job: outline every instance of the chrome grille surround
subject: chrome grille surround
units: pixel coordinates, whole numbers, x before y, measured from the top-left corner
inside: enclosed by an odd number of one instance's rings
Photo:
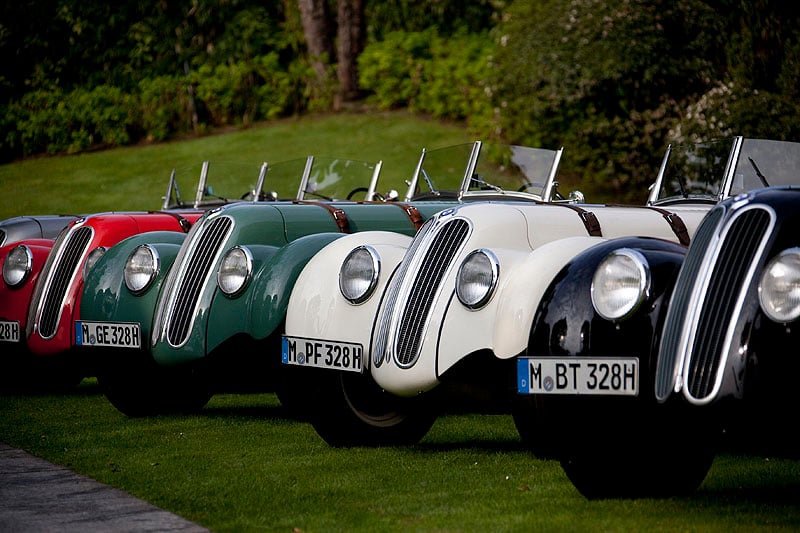
[[[386,301],[379,322],[373,350],[373,363],[377,366],[391,357],[400,368],[410,368],[417,362],[422,346],[422,342],[429,324],[429,313],[442,292],[441,282],[455,266],[455,260],[471,233],[472,227],[467,219],[459,217],[450,217],[446,211],[423,227],[412,244],[391,283]]]
[[[230,236],[234,226],[234,220],[228,216],[209,217],[202,222],[195,224],[175,260],[168,276],[164,286],[163,295],[158,306],[153,334],[153,343],[157,342],[159,334],[164,335],[169,345],[177,349],[185,344],[190,335],[194,317],[197,312],[203,290],[212,280],[213,268],[218,263],[224,246]]]
[[[76,224],[64,233],[57,239],[39,276],[29,308],[27,331],[28,335],[36,332],[47,341],[55,336],[61,312],[65,305],[69,289],[79,272],[93,238],[95,231],[91,226]]]
[[[707,247],[693,244],[678,278],[678,286],[668,311],[659,353],[660,357],[656,380],[656,395],[659,400],[665,400],[671,391],[681,391],[689,402],[700,405],[713,401],[720,392],[736,327],[747,295],[759,264],[763,262],[763,254],[775,224],[775,212],[763,205],[749,205],[731,211],[728,217],[719,217]],[[676,369],[677,374],[670,383],[668,372]],[[706,238],[705,234],[698,230],[698,237]],[[670,360],[674,367],[668,368]]]

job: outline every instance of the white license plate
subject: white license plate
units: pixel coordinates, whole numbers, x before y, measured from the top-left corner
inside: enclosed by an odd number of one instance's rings
[[[362,344],[291,337],[283,336],[282,341],[282,362],[289,365],[308,366],[356,372],[363,372],[363,349]]]
[[[554,394],[638,396],[639,378],[638,358],[606,358],[584,357],[555,358],[551,357],[527,357],[518,359],[517,376],[518,393],[523,394]]]
[[[0,321],[0,342],[19,342],[20,336],[20,327],[19,322],[15,321]]]
[[[76,345],[81,346],[112,347],[137,348],[141,347],[140,332],[140,325],[137,323],[120,323],[75,321],[76,339]]]

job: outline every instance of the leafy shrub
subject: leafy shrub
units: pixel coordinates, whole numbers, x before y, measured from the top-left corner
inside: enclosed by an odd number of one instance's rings
[[[127,144],[131,141],[130,131],[135,128],[134,118],[134,99],[117,88],[106,86],[99,86],[91,90],[79,89],[64,94],[59,90],[39,90],[27,93],[17,102],[8,105],[8,114],[14,119],[14,129],[6,132],[5,141],[11,150],[18,154],[27,155],[43,152],[53,154],[62,152],[75,153],[96,146],[117,146]]]
[[[489,60],[493,46],[490,39],[485,34],[473,35],[460,35],[447,38],[440,37],[434,29],[421,32],[390,32],[384,41],[368,45],[359,59],[360,88],[373,92],[370,99],[383,109],[408,106],[411,110],[447,119],[476,119],[491,113],[486,80],[489,74]]]
[[[141,126],[144,132],[144,136],[149,140],[161,141],[175,135],[192,131],[196,125],[194,118],[195,113],[191,87],[185,77],[172,77],[163,76],[155,78],[142,80],[139,84],[139,103],[141,111]]]
[[[209,114],[210,123],[215,126],[234,124],[248,124],[256,120],[273,118],[282,114],[290,107],[292,82],[290,74],[280,65],[277,53],[270,53],[250,61],[240,61],[214,67],[207,65],[201,66],[192,77],[198,99],[202,102]]]

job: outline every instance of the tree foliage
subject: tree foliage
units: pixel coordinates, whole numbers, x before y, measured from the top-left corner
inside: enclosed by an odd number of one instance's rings
[[[21,0],[0,5],[0,159],[45,152],[69,152],[202,132],[218,126],[243,125],[305,110],[329,110],[338,98],[362,98],[379,107],[405,107],[437,117],[464,121],[478,138],[549,147],[565,146],[561,176],[580,183],[592,200],[641,201],[667,143],[734,134],[800,140],[800,4],[776,0],[350,0],[184,0],[180,2],[127,0],[103,4],[64,0]],[[315,6],[323,13],[322,48],[313,44],[300,7]]]

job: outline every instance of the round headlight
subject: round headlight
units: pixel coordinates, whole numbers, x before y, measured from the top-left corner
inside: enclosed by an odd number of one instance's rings
[[[638,252],[630,249],[620,249],[612,252],[600,263],[593,277],[591,288],[591,299],[596,312],[603,318],[613,321],[625,319],[635,312],[641,304],[648,296],[650,285],[650,272],[648,264],[644,256]]]
[[[24,245],[18,245],[11,249],[6,256],[3,268],[3,279],[8,286],[14,288],[19,286],[27,280],[30,274],[32,266],[32,254],[29,248]]]
[[[234,296],[240,293],[247,284],[252,274],[253,266],[253,260],[251,252],[246,247],[240,246],[233,246],[223,257],[217,275],[218,286],[223,293],[229,296]]]
[[[159,257],[155,249],[146,244],[138,246],[129,256],[124,267],[124,280],[127,287],[133,294],[139,294],[143,292],[151,285],[157,274],[160,266]]]
[[[499,273],[499,263],[495,255],[487,249],[478,249],[471,252],[462,262],[456,275],[456,294],[460,302],[465,306],[471,309],[477,309],[485,305],[490,299],[497,284]]]
[[[769,262],[765,268],[758,286],[760,305],[765,314],[774,321],[781,323],[786,323],[797,319],[800,314],[800,248],[792,248],[783,251]]]
[[[107,249],[103,246],[99,246],[90,252],[84,264],[83,271],[83,279],[85,280],[91,270],[99,259],[103,256]]]
[[[339,287],[342,294],[349,302],[356,305],[365,302],[375,289],[380,271],[380,262],[377,252],[369,246],[359,246],[351,251],[344,260],[339,273]]]

